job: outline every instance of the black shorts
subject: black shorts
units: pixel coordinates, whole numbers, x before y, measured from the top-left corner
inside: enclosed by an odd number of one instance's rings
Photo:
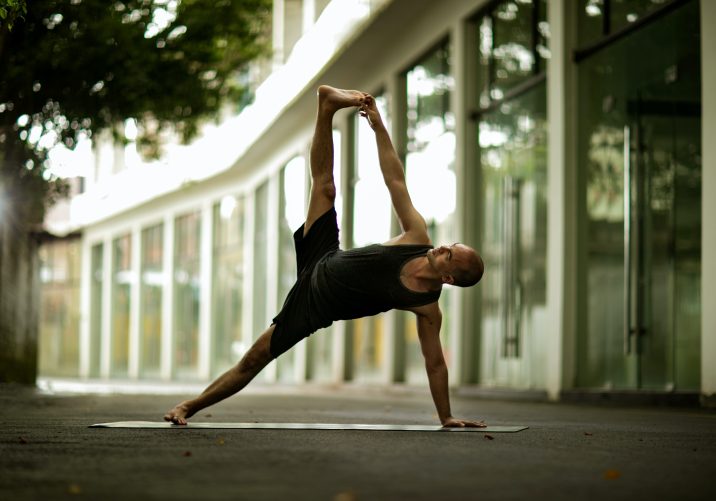
[[[281,310],[271,322],[275,325],[270,344],[271,357],[276,358],[320,328],[329,326],[332,322],[317,318],[310,308],[310,298],[311,276],[316,265],[326,254],[336,251],[339,247],[337,219],[335,208],[331,208],[314,222],[305,236],[303,234],[305,223],[293,235],[296,253],[297,267],[297,281],[289,292]]]

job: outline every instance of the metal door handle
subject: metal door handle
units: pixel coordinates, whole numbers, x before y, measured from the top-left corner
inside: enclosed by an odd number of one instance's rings
[[[625,354],[631,353],[631,344],[630,339],[632,331],[631,325],[632,267],[631,238],[631,153],[630,141],[631,141],[630,126],[624,126],[623,155],[623,206],[624,258],[624,348]]]

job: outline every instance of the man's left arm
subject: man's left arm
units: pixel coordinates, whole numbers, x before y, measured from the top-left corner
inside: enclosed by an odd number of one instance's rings
[[[445,427],[482,427],[487,426],[482,422],[477,422],[457,419],[452,416],[450,406],[448,378],[448,369],[445,361],[439,336],[442,320],[442,315],[437,302],[414,310],[417,318],[417,328],[422,351],[425,361],[425,365],[428,377],[430,390],[441,424]]]

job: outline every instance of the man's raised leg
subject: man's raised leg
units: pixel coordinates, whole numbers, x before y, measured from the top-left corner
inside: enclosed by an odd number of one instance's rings
[[[220,376],[213,382],[196,398],[182,402],[167,412],[163,420],[182,425],[188,424],[186,420],[201,410],[222,400],[242,390],[272,359],[270,352],[270,339],[276,325],[272,325],[261,335],[236,366],[230,369]]]
[[[334,114],[340,109],[350,107],[360,107],[368,95],[359,91],[338,89],[324,85],[318,87],[318,110],[314,133],[310,151],[310,162],[312,181],[309,203],[304,229],[304,236],[314,222],[334,205],[336,190],[333,174],[334,160],[334,152],[332,132],[332,123]]]

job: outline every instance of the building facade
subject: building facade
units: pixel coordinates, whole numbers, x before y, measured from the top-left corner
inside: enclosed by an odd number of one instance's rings
[[[374,93],[404,164],[413,202],[426,218],[435,243],[465,242],[481,250],[487,269],[481,284],[469,290],[446,287],[440,300],[444,316],[442,339],[453,387],[528,390],[556,399],[571,392],[691,394],[711,403],[716,392],[716,313],[707,306],[716,304],[716,227],[706,218],[716,210],[716,132],[716,99],[704,90],[716,87],[716,34],[706,29],[716,18],[716,6],[706,0],[446,0],[439,2],[424,0],[276,0],[274,7],[274,52],[270,73],[256,90],[254,103],[189,145],[150,165],[127,162],[133,151],[95,148],[95,167],[85,181],[85,191],[69,201],[66,220],[49,231],[74,235],[43,246],[41,374],[116,380],[207,381],[233,365],[271,321],[296,276],[292,232],[302,224],[310,185],[308,158],[316,107],[316,87],[322,83]],[[291,383],[424,384],[427,380],[412,315],[395,310],[375,317],[336,323],[306,340],[268,366],[258,379]],[[343,248],[388,240],[398,229],[380,173],[372,132],[354,112],[341,111],[334,122],[338,214]]]

